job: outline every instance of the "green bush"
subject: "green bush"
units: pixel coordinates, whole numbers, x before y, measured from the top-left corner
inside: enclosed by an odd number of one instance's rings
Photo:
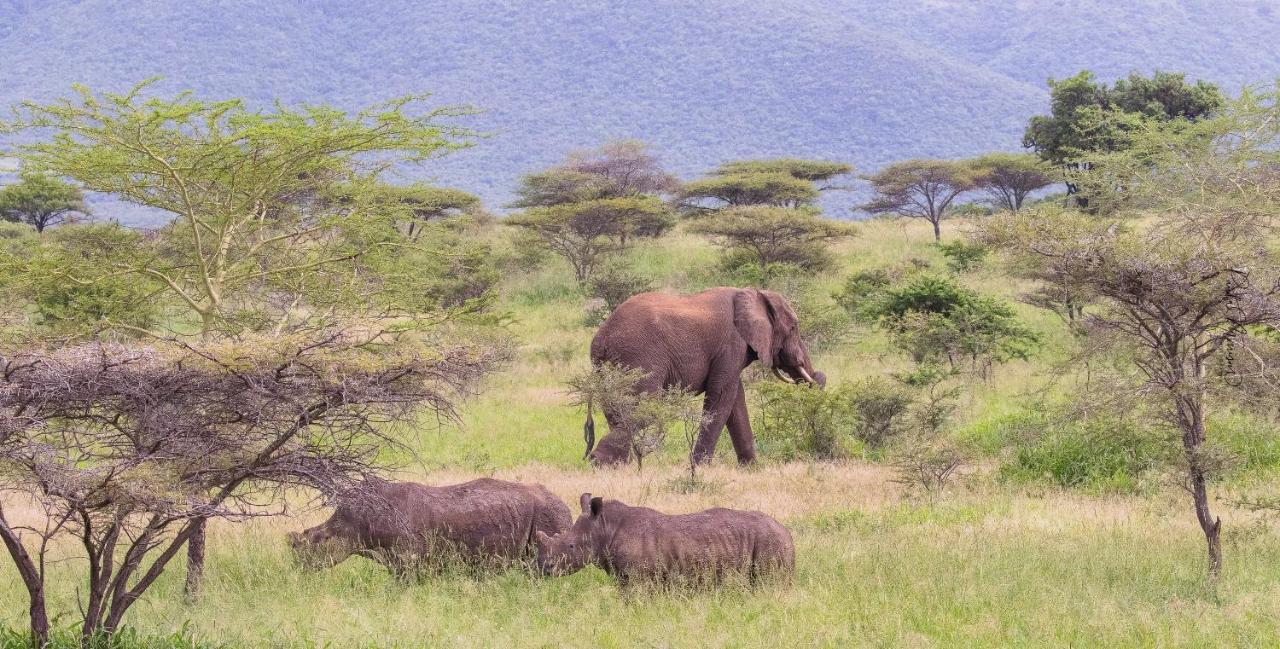
[[[969,243],[962,240],[957,240],[952,242],[936,244],[940,252],[947,260],[948,268],[953,272],[959,273],[968,272],[980,268],[990,252],[984,245]]]
[[[856,454],[860,448],[856,432],[861,423],[848,388],[844,386],[829,386],[824,390],[802,385],[796,385],[764,380],[753,387],[753,399],[757,412],[753,414],[752,419],[762,455],[781,460],[790,460],[810,458],[825,459],[839,459]]]
[[[910,355],[918,363],[946,361],[949,367],[956,368],[958,362],[966,358],[985,375],[990,365],[1014,358],[1027,359],[1038,346],[1040,339],[1038,334],[1021,323],[1012,307],[999,299],[983,295],[960,285],[950,278],[923,274],[915,276],[899,287],[891,287],[869,305],[869,315],[876,316],[880,325],[890,333],[896,346]]]
[[[808,458],[825,460],[851,457],[865,450],[878,451],[895,438],[911,429],[915,394],[909,387],[887,379],[872,377],[855,382],[829,386],[825,389],[770,381],[756,383],[752,390],[752,400],[757,408],[752,419],[764,455],[784,460]]]
[[[587,281],[586,288],[587,296],[603,302],[597,307],[589,310],[584,319],[584,324],[588,326],[598,325],[625,301],[636,294],[654,290],[654,286],[651,279],[624,266],[615,264],[608,266]]]
[[[1058,424],[1041,417],[1016,420],[1015,425],[1023,428],[1007,434],[1014,446],[1012,458],[1001,468],[1001,476],[1018,481],[1046,481],[1063,487],[1102,492],[1131,493],[1140,490],[1149,471],[1161,463],[1163,454],[1162,433],[1134,422],[1107,416],[1096,416],[1086,421]]]
[[[879,302],[893,283],[894,279],[890,272],[884,269],[873,269],[853,273],[846,279],[843,287],[834,297],[837,303],[845,309],[853,319],[862,322],[872,322],[876,320],[880,312]]]

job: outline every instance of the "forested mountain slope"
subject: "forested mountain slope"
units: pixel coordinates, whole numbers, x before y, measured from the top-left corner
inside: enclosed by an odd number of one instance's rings
[[[486,111],[469,122],[491,137],[422,171],[430,179],[481,193],[491,207],[502,207],[520,174],[558,160],[566,151],[613,137],[639,137],[652,143],[675,171],[687,177],[731,157],[787,155],[844,159],[866,170],[906,156],[962,156],[986,150],[1017,148],[1027,116],[1046,109],[1045,79],[1091,68],[1107,79],[1133,70],[1176,69],[1219,82],[1226,90],[1280,76],[1280,11],[1264,0],[1206,1],[934,0],[890,3],[868,0],[728,0],[621,2],[566,0],[309,1],[236,0],[0,0],[0,104],[62,96],[78,81],[97,89],[124,89],[144,77],[164,76],[164,90],[191,88],[208,97],[243,96],[253,101],[326,102],[354,108],[399,94],[431,91],[440,102],[471,104]]]

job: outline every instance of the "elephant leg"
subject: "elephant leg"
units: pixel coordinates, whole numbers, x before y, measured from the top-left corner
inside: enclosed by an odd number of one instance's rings
[[[703,419],[698,438],[692,453],[692,459],[695,464],[706,464],[712,460],[720,436],[732,412],[737,394],[733,384],[726,380],[719,384],[725,387],[707,389],[704,404]],[[734,377],[734,381],[739,387],[741,382]]]
[[[745,465],[754,462],[756,458],[756,453],[754,439],[749,419],[744,387],[739,380],[733,406],[727,421],[728,430],[739,464]]]

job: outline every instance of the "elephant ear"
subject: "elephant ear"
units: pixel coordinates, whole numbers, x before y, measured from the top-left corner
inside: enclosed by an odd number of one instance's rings
[[[734,324],[739,334],[755,352],[766,368],[774,367],[773,339],[774,329],[766,301],[761,291],[754,289],[743,289],[736,294],[733,301],[734,313]]]
[[[792,335],[798,329],[798,318],[786,299],[780,294],[772,291],[762,290],[761,295],[768,305],[774,328],[774,339],[780,346],[784,339]]]

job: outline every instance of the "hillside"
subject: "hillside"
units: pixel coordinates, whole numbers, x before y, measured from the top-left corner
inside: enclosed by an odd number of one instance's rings
[[[164,76],[163,90],[190,88],[209,96],[244,96],[253,101],[328,102],[352,108],[403,93],[431,91],[440,102],[471,104],[486,111],[471,123],[492,135],[475,147],[418,172],[430,179],[479,192],[495,209],[507,202],[518,175],[560,159],[564,152],[612,137],[638,137],[652,142],[676,172],[689,177],[727,158],[786,154],[850,160],[864,170],[907,156],[955,156],[1018,147],[1026,117],[1045,108],[1044,79],[1090,68],[1109,78],[1131,70],[1177,69],[1220,82],[1227,89],[1280,75],[1280,23],[1265,0],[1224,3],[1184,0],[1113,3],[1097,0],[1074,3],[1070,11],[1054,0],[964,2],[939,0],[887,4],[868,0],[818,0],[613,3],[554,0],[545,3],[388,0],[369,7],[337,0],[302,2],[175,0],[0,0],[0,103],[60,97],[77,81],[101,89],[122,89],[147,76]],[[835,200],[833,213],[847,215],[846,201]]]

